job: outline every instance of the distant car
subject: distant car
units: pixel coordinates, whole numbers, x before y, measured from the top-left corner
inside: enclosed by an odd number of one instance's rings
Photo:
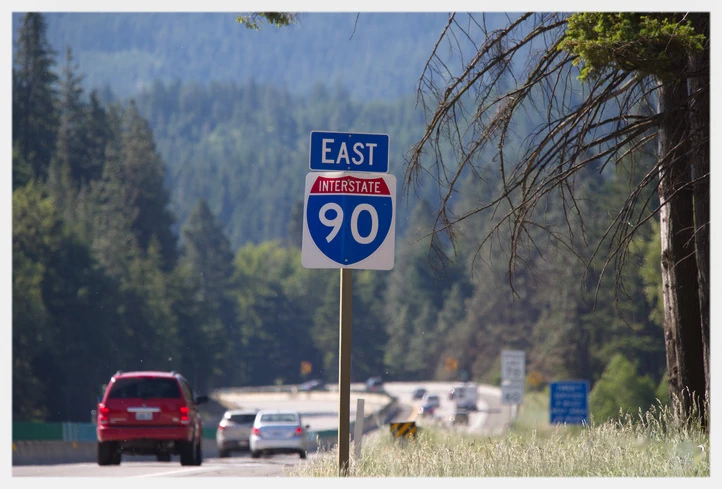
[[[366,382],[366,392],[383,392],[384,388],[383,385],[383,381],[381,377],[370,377]]]
[[[155,455],[158,461],[167,462],[171,460],[171,455],[179,455],[181,465],[202,465],[201,441],[202,437],[202,419],[197,406],[208,401],[208,396],[195,396],[189,382],[178,372],[146,371],[123,372],[118,370],[111,378],[97,407],[96,431],[97,441],[97,465],[120,465],[121,454],[138,455]]]
[[[216,431],[216,440],[220,458],[228,457],[232,451],[247,451],[250,447],[250,437],[257,410],[227,410],[220,422]]]
[[[301,459],[307,459],[307,429],[311,426],[302,424],[300,413],[293,411],[269,410],[261,410],[256,415],[250,437],[250,448],[252,458],[258,458],[263,454],[290,453],[298,453]]]
[[[454,425],[468,425],[469,421],[469,415],[468,411],[464,410],[458,410],[449,416],[449,421]]]
[[[419,400],[423,398],[423,396],[427,393],[426,389],[422,387],[417,387],[419,388],[415,388],[412,392],[412,399],[415,400]]]
[[[325,383],[321,380],[317,379],[313,379],[303,383],[299,387],[299,391],[308,391],[325,390]]]
[[[433,416],[437,407],[426,403],[417,408],[417,414],[423,417]]]
[[[436,394],[434,394],[426,393],[423,397],[422,399],[424,404],[432,407],[437,408],[440,406],[440,396]]]
[[[467,382],[467,383],[455,386],[454,387],[453,399],[457,410],[463,410],[476,411],[477,409],[478,395],[478,389],[476,383]]]

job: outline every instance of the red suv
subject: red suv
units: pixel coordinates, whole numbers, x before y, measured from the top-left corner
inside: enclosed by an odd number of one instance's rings
[[[197,406],[208,401],[207,395],[195,398],[189,382],[178,372],[143,371],[127,372],[118,371],[111,379],[98,406],[96,428],[98,443],[97,461],[99,465],[119,465],[121,460],[121,453],[132,455],[156,455],[158,461],[170,461],[172,455],[179,455],[181,465],[202,465],[201,441],[202,437],[202,420]]]

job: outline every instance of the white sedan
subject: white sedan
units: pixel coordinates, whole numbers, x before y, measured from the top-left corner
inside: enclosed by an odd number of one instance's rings
[[[250,448],[252,458],[258,458],[263,454],[290,453],[298,453],[301,459],[306,459],[307,443],[307,430],[310,425],[302,426],[300,414],[296,411],[262,410],[256,414],[250,438]]]

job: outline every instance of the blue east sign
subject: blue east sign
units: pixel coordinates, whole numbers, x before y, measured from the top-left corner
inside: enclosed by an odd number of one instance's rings
[[[312,131],[310,145],[310,169],[320,171],[336,171],[375,172],[384,173],[388,172],[389,160],[389,135],[379,134],[348,133],[317,131]]]

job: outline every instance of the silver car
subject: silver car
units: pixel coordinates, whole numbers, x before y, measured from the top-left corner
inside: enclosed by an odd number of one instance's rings
[[[250,438],[250,448],[252,458],[258,458],[263,454],[290,453],[298,453],[301,459],[306,459],[307,443],[307,429],[311,426],[302,424],[300,414],[296,411],[262,410],[257,413],[253,425]]]
[[[226,411],[217,428],[216,435],[216,440],[220,458],[228,457],[232,451],[249,450],[251,430],[256,416],[257,410],[230,410]]]
[[[428,407],[436,408],[440,407],[440,396],[436,394],[433,394],[427,393],[423,396],[422,400],[424,404],[430,406]]]

